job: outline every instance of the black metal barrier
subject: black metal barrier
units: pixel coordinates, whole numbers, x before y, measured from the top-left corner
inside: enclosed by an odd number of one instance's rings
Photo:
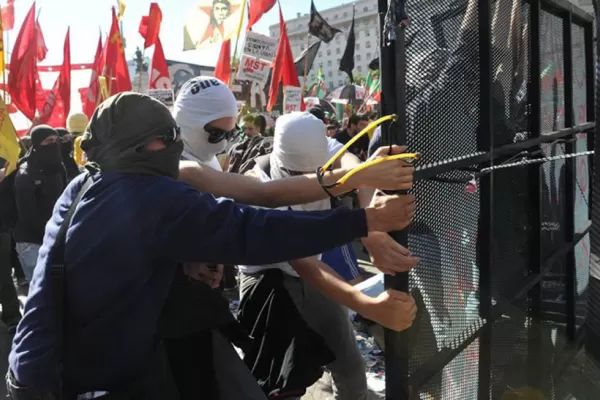
[[[395,3],[404,8],[411,24],[396,28],[397,38],[389,43],[381,36],[382,113],[397,113],[400,122],[383,128],[384,141],[403,144],[423,155],[416,173],[417,214],[411,228],[395,237],[423,260],[413,272],[385,280],[386,286],[413,293],[420,311],[412,328],[402,333],[386,332],[386,399],[501,399],[510,394],[537,393],[549,399],[565,397],[556,381],[583,343],[585,333],[597,339],[588,351],[600,361],[600,271],[590,279],[590,263],[600,241],[591,205],[595,121],[593,17],[564,0],[409,0]],[[379,0],[381,33],[389,1]]]

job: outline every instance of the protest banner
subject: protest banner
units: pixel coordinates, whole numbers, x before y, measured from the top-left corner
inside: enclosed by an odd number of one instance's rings
[[[272,62],[275,57],[278,43],[276,39],[250,31],[246,33],[246,36],[243,49],[243,54],[254,58]]]
[[[295,87],[285,86],[284,91],[283,112],[288,113],[297,111],[301,111],[301,88]]]
[[[269,74],[271,62],[254,58],[243,54],[240,60],[240,65],[237,78],[240,80],[249,80],[257,83],[262,86],[266,84]]]
[[[158,100],[168,107],[172,107],[174,103],[174,91],[170,89],[148,89],[148,95]]]
[[[277,40],[269,37],[252,32],[247,32],[242,54],[240,58],[239,67],[237,78],[240,80],[247,80],[258,83],[261,87],[265,85],[267,81],[271,65],[275,57],[277,46]]]

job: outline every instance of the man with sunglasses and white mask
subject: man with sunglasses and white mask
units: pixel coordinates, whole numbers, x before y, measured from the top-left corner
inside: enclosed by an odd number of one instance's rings
[[[182,158],[186,160],[199,162],[218,170],[222,170],[216,156],[224,151],[229,141],[237,136],[239,132],[238,126],[232,123],[237,116],[237,105],[234,97],[227,94],[229,90],[224,83],[215,78],[207,77],[199,77],[190,80],[181,88],[173,109],[173,115],[181,131],[181,136],[184,146]],[[196,100],[201,97],[203,101]]]

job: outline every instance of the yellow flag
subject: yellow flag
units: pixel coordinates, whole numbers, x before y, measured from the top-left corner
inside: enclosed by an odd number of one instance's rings
[[[1,18],[0,19],[0,73],[4,73],[5,69],[5,52],[4,47],[3,32],[3,28]]]
[[[124,13],[126,9],[126,5],[123,0],[118,0],[118,15],[117,17],[119,21],[121,21],[124,15]]]
[[[5,172],[6,176],[15,170],[20,153],[20,147],[18,141],[16,132],[9,115],[7,107],[3,100],[0,98],[0,157],[6,160],[8,164]]]

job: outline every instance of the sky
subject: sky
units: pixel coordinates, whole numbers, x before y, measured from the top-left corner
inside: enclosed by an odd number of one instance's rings
[[[39,15],[39,19],[49,51],[46,60],[39,65],[60,65],[62,61],[62,50],[67,27],[71,26],[71,53],[72,63],[92,63],[95,52],[100,28],[105,36],[111,25],[111,7],[117,5],[117,0],[39,0],[36,2]],[[216,62],[220,48],[219,44],[200,50],[183,52],[183,27],[186,13],[200,3],[210,3],[211,0],[155,0],[161,8],[163,17],[160,36],[167,58],[197,64],[213,66]],[[148,14],[151,0],[124,0],[127,6],[123,20],[123,33],[126,40],[126,52],[128,59],[132,58],[137,46],[143,45],[143,40],[138,31],[139,24],[141,17]],[[19,29],[33,1],[27,0],[15,0],[15,28],[6,40],[6,50],[11,50]],[[310,0],[280,0],[285,20],[295,18],[298,12],[303,14],[310,12]],[[256,32],[268,35],[268,26],[278,23],[277,5],[259,21],[252,30]],[[314,0],[318,9],[324,9],[345,3],[341,0]],[[149,48],[144,55],[150,57],[153,49]],[[7,0],[2,0],[2,6]]]

